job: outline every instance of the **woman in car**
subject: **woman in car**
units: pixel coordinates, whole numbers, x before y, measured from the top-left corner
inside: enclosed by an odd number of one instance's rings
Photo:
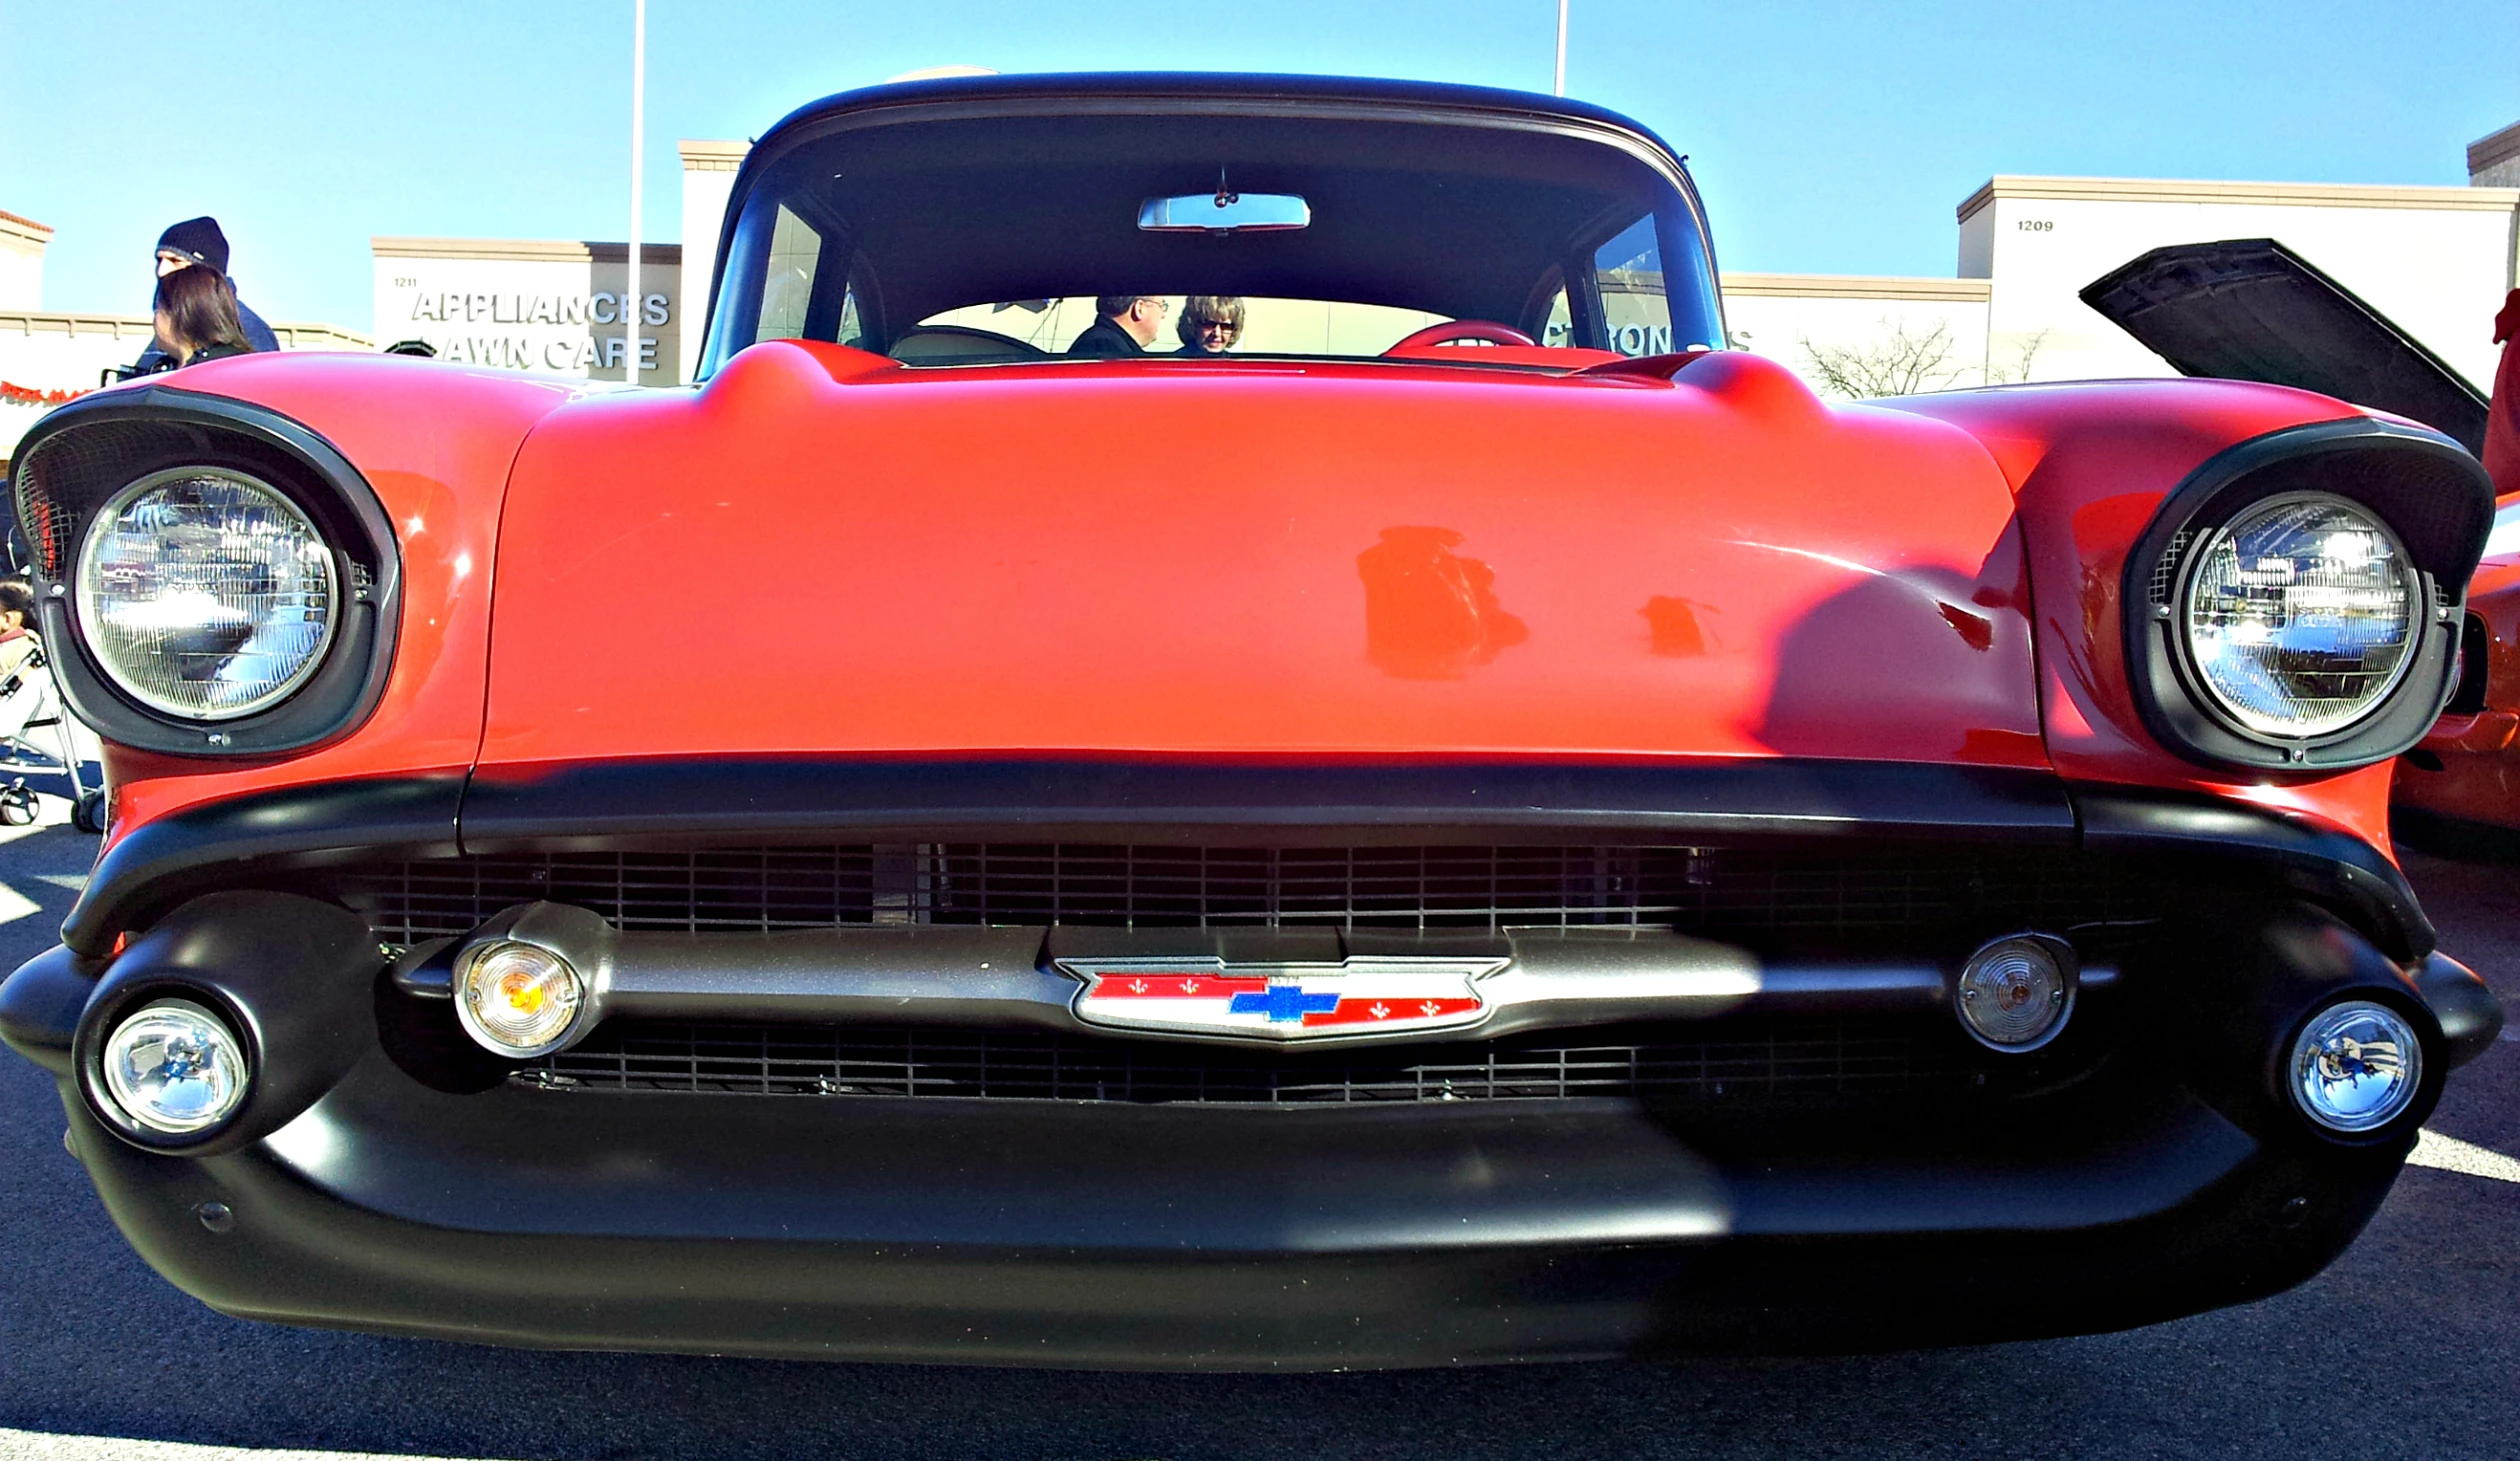
[[[1238,339],[1245,319],[1245,307],[1242,298],[1231,296],[1189,296],[1186,301],[1177,326],[1182,355],[1217,355],[1225,353]]]

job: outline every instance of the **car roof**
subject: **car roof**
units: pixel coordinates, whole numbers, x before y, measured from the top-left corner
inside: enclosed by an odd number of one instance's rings
[[[908,178],[908,160],[921,150],[933,154],[932,189],[964,188],[997,199],[974,160],[998,152],[968,129],[1012,125],[1027,131],[1006,156],[1028,155],[1077,130],[1162,124],[1156,135],[1221,161],[1230,151],[1200,142],[1195,133],[1217,127],[1405,124],[1432,138],[1453,126],[1485,134],[1459,154],[1522,169],[1524,189],[1568,194],[1544,206],[1499,207],[1499,216],[1532,217],[1535,227],[1576,205],[1572,193],[1623,169],[1655,174],[1680,201],[1697,238],[1701,292],[1713,293],[1712,239],[1701,202],[1680,158],[1658,136],[1628,118],[1588,103],[1495,88],[1346,77],[1187,73],[1088,73],[924,78],[842,92],[796,109],[758,139],[735,178],[712,275],[713,326],[738,216],[757,187],[794,160],[853,136],[903,159],[871,167],[858,163],[831,173],[851,193],[879,188],[887,165]],[[857,239],[880,268],[887,314],[899,324],[976,301],[1079,293],[1068,274],[1115,281],[1173,272],[1145,269],[1137,235],[1115,243],[1090,226],[1090,218],[1060,216],[1030,231],[1036,254],[1060,251],[1089,259],[1095,268],[1017,269],[1017,260],[998,260],[1003,278],[955,270],[952,250],[932,240]],[[1474,289],[1433,275],[1420,248],[1405,261],[1343,259],[1343,269],[1380,268],[1359,301],[1458,313],[1469,299],[1482,317],[1518,312],[1532,280],[1520,277],[1510,291],[1481,274]],[[1320,273],[1344,222],[1369,224],[1368,210],[1350,205],[1298,242],[1279,244],[1271,255],[1286,266],[1279,275],[1192,280],[1166,292],[1312,296],[1324,287],[1304,270]],[[896,233],[954,208],[895,206],[888,200],[857,215],[892,219]],[[1601,161],[1533,169],[1526,154],[1570,146]],[[1481,251],[1458,239],[1445,256],[1456,274],[1477,274]],[[1440,305],[1409,298],[1385,274],[1445,298]],[[1086,202],[1079,191],[1054,200],[1072,212]],[[1264,192],[1272,185],[1263,168],[1250,175]]]
[[[1677,170],[1686,161],[1649,128],[1619,113],[1589,103],[1516,90],[1434,82],[1334,76],[1259,73],[1099,72],[935,77],[886,83],[837,93],[796,108],[756,140],[755,151],[767,150],[790,134],[857,114],[908,106],[1018,102],[1092,104],[1127,101],[1215,102],[1223,105],[1285,103],[1340,104],[1433,114],[1468,111],[1578,124],[1623,132],[1649,145]]]

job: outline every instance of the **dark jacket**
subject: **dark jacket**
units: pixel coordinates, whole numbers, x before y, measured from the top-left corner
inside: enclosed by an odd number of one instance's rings
[[[280,347],[268,324],[239,300],[238,315],[248,342],[254,352],[278,351]],[[175,368],[175,360],[162,343],[153,338],[131,369],[131,374],[148,374]]]
[[[1071,356],[1118,358],[1145,354],[1144,348],[1114,318],[1104,317],[1080,334],[1065,352]]]
[[[227,344],[209,346],[195,352],[186,364],[192,364],[255,352],[246,348]]]

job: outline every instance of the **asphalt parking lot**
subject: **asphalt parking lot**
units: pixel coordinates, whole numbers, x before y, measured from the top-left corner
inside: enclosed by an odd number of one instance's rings
[[[1192,1377],[965,1370],[524,1352],[269,1327],[216,1316],[155,1278],[117,1236],[61,1142],[62,1119],[49,1079],[15,1056],[0,1058],[0,1457],[160,1461],[315,1451],[474,1458],[1105,1458],[1423,1458],[1749,1456],[2508,1456],[2520,1453],[2520,1047],[2510,1035],[2454,1080],[2422,1152],[2370,1229],[2327,1274],[2275,1300],[2139,1331],[2053,1342],[1839,1360],[1703,1363],[1680,1367],[1607,1364],[1365,1375]],[[2508,1005],[2520,1008],[2520,866],[2413,856],[2409,866],[2449,949],[2487,973]],[[0,833],[0,970],[43,948],[77,890],[94,842],[56,824]]]

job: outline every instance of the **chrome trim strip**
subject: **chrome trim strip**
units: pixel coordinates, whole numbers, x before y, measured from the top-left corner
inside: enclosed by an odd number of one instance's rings
[[[1049,928],[914,925],[744,934],[623,933],[583,908],[540,902],[506,910],[462,942],[501,938],[540,944],[567,958],[587,979],[588,1001],[572,1045],[607,1016],[1037,1027],[1084,1035],[1123,1036],[1250,1047],[1288,1042],[1226,1033],[1119,1031],[1081,1019],[1074,1008],[1084,985],[1048,955]],[[1769,961],[1738,947],[1665,931],[1570,929],[1508,933],[1509,959],[1456,958],[1436,937],[1419,955],[1494,968],[1476,979],[1488,1016],[1474,1025],[1305,1037],[1304,1049],[1439,1038],[1488,1038],[1522,1031],[1654,1020],[1699,1020],[1754,1009],[1771,1012],[1949,1011],[1949,970],[1930,960]],[[2114,969],[2085,966],[2086,987],[2111,983]],[[1147,933],[1113,930],[1114,941],[1145,941]],[[1105,931],[1061,929],[1062,938]],[[1184,930],[1193,944],[1212,935]]]

